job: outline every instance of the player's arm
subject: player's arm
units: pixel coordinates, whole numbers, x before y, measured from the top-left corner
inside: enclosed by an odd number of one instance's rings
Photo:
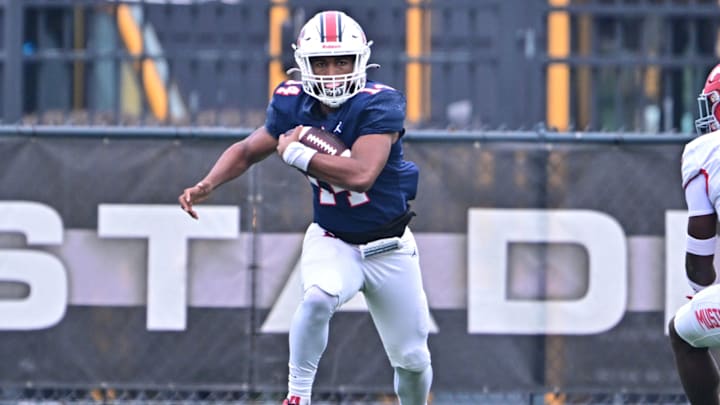
[[[316,154],[310,163],[309,170],[310,174],[330,184],[336,185],[352,191],[365,192],[370,189],[387,162],[392,145],[398,139],[398,133],[392,134],[370,134],[359,137],[352,146],[351,157],[341,157],[322,154]]]
[[[392,145],[399,137],[398,133],[390,134],[369,134],[361,136],[354,142],[351,152],[351,157],[334,156],[320,153],[315,153],[310,159],[307,172],[318,179],[351,191],[364,192],[370,189],[387,162]],[[277,152],[282,156],[285,149],[290,142],[297,141],[300,129],[296,129],[280,136]]]
[[[716,274],[713,263],[715,255],[717,215],[707,195],[705,177],[700,175],[689,182],[684,190],[689,213],[687,230],[686,271],[688,282],[695,292],[699,291],[715,282]]]
[[[264,159],[276,149],[277,141],[264,126],[257,129],[246,138],[233,144],[224,151],[211,169],[202,180],[193,186],[186,188],[178,198],[181,208],[196,220],[198,217],[192,206],[207,199],[215,188],[243,174],[251,165]]]
[[[707,214],[709,215],[694,216],[688,217],[688,250],[686,253],[686,273],[690,284],[696,292],[715,282],[716,274],[713,263],[716,238],[716,232],[717,214]]]

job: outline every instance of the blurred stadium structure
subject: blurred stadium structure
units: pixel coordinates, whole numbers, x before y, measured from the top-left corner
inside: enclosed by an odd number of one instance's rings
[[[0,301],[0,403],[277,404],[284,395],[287,335],[269,326],[292,278],[298,238],[310,216],[306,186],[274,160],[255,168],[237,184],[219,191],[211,203],[239,208],[239,237],[232,241],[198,241],[186,250],[183,269],[192,275],[186,318],[176,330],[154,330],[150,320],[149,249],[140,237],[112,234],[104,208],[149,211],[149,206],[174,212],[177,193],[205,170],[230,140],[246,136],[249,128],[261,124],[269,94],[293,62],[288,47],[301,23],[316,11],[333,6],[354,16],[375,42],[372,59],[383,66],[370,77],[401,88],[408,96],[407,155],[424,169],[413,229],[426,246],[424,267],[432,313],[440,331],[430,339],[437,371],[432,404],[683,404],[685,400],[674,372],[663,328],[684,287],[670,246],[683,206],[678,173],[680,145],[692,138],[696,94],[709,68],[718,62],[720,11],[717,1],[685,0],[381,0],[347,1],[293,0],[177,1],[0,0],[0,120],[0,260],[11,249],[59,257],[69,284],[66,309],[53,326],[8,326],[13,313]],[[621,299],[625,311],[617,324],[593,333],[485,333],[470,309],[483,310],[472,289],[473,272],[496,268],[474,257],[472,214],[478,208],[499,215],[526,209],[606,214],[593,218],[611,227],[617,221],[626,239],[627,258],[621,263],[628,276],[606,291],[608,305]],[[314,404],[393,404],[388,367],[366,315],[339,313],[328,354],[322,365]],[[507,297],[522,300],[553,298],[570,301],[597,291],[590,282],[592,249],[582,243],[519,243],[508,251]],[[29,227],[22,238],[22,219],[58,216],[60,240],[34,240]],[[28,295],[18,283],[0,283],[0,297],[9,302]]]
[[[717,60],[720,10],[715,0],[540,0],[526,1],[484,0],[366,0],[359,2],[308,0],[209,1],[205,0],[102,1],[92,0],[24,0],[0,2],[2,33],[0,60],[3,92],[0,115],[4,123],[184,125],[254,126],[261,121],[270,90],[285,77],[285,70],[293,64],[290,45],[303,21],[320,9],[332,7],[347,11],[365,27],[369,38],[374,40],[373,60],[383,67],[370,73],[371,77],[403,89],[408,95],[408,121],[413,127],[475,129],[531,129],[540,123],[557,130],[691,132],[697,87]]]

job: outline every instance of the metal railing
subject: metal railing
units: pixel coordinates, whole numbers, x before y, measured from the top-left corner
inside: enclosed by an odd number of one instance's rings
[[[683,144],[695,138],[696,134],[661,133],[653,134],[638,132],[585,132],[581,131],[559,132],[542,129],[531,131],[490,130],[480,131],[459,131],[414,129],[408,131],[403,139],[410,142],[476,142],[480,143],[495,142],[562,143],[637,144]],[[110,126],[40,125],[0,125],[0,136],[56,137],[113,138],[172,138],[182,139],[200,137],[208,139],[216,138],[241,139],[248,136],[254,128],[203,127],[181,126]]]

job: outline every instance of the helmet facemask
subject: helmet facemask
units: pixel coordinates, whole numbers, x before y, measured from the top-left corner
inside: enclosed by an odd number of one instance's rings
[[[300,67],[302,85],[305,92],[332,108],[336,108],[355,95],[365,86],[367,77],[366,73],[367,63],[370,53],[369,46],[363,51],[351,54],[336,54],[336,55],[324,53],[321,55],[305,54],[298,49],[295,53],[296,64]],[[318,75],[313,72],[312,65],[312,59],[319,56],[354,56],[353,69],[351,73],[340,75]]]
[[[710,91],[712,92],[700,94],[697,99],[699,110],[699,117],[695,122],[696,131],[700,135],[720,129],[720,123],[717,115],[720,111],[718,111],[718,107],[720,107],[720,93],[717,91]]]
[[[695,122],[696,131],[699,135],[720,130],[720,124],[719,120],[720,110],[720,64],[717,64],[711,71],[707,77],[705,84],[700,94],[697,99],[699,110],[699,117]]]

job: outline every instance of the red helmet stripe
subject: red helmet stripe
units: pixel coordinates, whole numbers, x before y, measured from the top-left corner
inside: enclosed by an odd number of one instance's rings
[[[340,21],[340,14],[334,11],[324,12],[321,21],[321,37],[323,42],[338,42],[341,40],[340,36],[341,32]]]

